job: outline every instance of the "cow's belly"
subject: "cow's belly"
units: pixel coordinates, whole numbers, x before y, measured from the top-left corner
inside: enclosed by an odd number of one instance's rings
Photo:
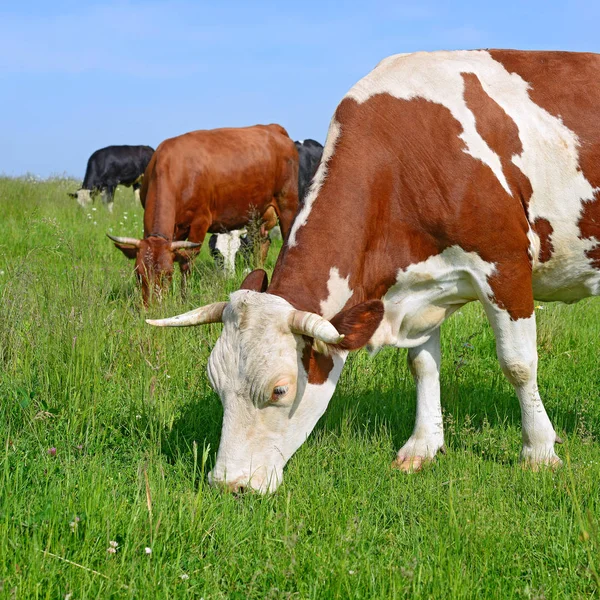
[[[435,256],[398,272],[396,282],[382,298],[385,309],[384,318],[369,343],[371,350],[387,345],[408,348],[420,345],[427,341],[434,330],[457,309],[472,300],[493,298],[493,293],[487,280],[495,271],[495,265],[482,260],[477,253],[465,251],[458,247],[454,246]],[[533,290],[536,300],[574,302],[591,295],[600,295],[600,271],[593,269],[584,255],[573,254],[563,258],[558,254],[545,264],[536,264],[533,276]]]
[[[535,300],[546,301],[559,301],[571,303],[593,295],[600,295],[600,271],[594,269],[590,266],[590,262],[583,253],[564,252],[563,254],[556,255],[547,262],[534,265],[533,274],[533,289]]]
[[[213,233],[236,230],[245,227],[254,217],[262,220],[265,213],[273,204],[273,195],[257,196],[259,195],[235,200],[231,199],[223,200],[214,203],[211,207],[211,224],[209,231]]]

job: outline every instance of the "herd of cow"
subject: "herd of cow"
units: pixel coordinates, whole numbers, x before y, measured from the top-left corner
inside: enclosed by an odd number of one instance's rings
[[[110,146],[96,151],[90,156],[81,188],[72,195],[82,207],[88,204],[100,193],[112,213],[116,185],[132,186],[144,209],[144,239],[109,236],[126,257],[136,260],[136,273],[141,283],[144,303],[148,304],[153,293],[159,295],[172,278],[174,263],[179,263],[184,285],[194,256],[199,252],[207,232],[213,233],[209,247],[215,262],[229,272],[234,271],[236,251],[251,244],[242,229],[253,217],[260,221],[261,258],[264,263],[270,244],[269,232],[280,222],[283,235],[288,232],[295,214],[304,197],[321,158],[323,146],[314,140],[292,142],[284,128],[278,125],[258,125],[251,127],[196,131],[163,141],[155,151],[149,146]]]
[[[533,300],[573,302],[600,293],[600,56],[587,53],[481,50],[396,55],[385,59],[347,93],[333,114],[320,164],[305,195],[310,168],[298,177],[298,150],[282,128],[276,125],[197,132],[162,142],[146,167],[140,194],[145,208],[143,239],[115,238],[116,245],[135,262],[147,300],[152,284],[147,274],[156,270],[169,277],[176,260],[185,274],[206,233],[243,228],[250,205],[259,210],[266,230],[279,221],[284,241],[270,284],[263,269],[252,271],[227,301],[219,301],[172,318],[147,321],[156,326],[186,326],[220,322],[224,326],[208,362],[208,376],[224,407],[222,435],[210,482],[233,489],[275,490],[282,480],[284,465],[305,440],[328,405],[349,352],[365,346],[374,352],[385,346],[408,348],[408,362],[416,383],[417,408],[414,432],[395,458],[395,467],[413,472],[445,449],[440,398],[440,325],[469,301],[480,300],[494,331],[499,361],[519,400],[522,413],[522,460],[534,468],[561,464],[554,447],[559,440],[542,403],[537,384],[536,320]],[[136,184],[138,175],[131,173],[125,183]]]

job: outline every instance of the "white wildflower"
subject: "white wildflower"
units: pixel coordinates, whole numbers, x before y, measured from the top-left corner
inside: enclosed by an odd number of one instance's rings
[[[149,547],[145,547],[145,554],[149,555],[152,554],[152,549]]]

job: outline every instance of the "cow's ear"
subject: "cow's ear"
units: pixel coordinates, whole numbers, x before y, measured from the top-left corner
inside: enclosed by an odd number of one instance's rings
[[[355,350],[364,347],[370,340],[383,318],[384,314],[384,307],[381,300],[370,300],[359,304],[334,316],[330,321],[339,333],[344,335],[344,339],[338,344],[332,347],[332,349],[349,350]]]
[[[255,269],[246,276],[240,287],[240,289],[250,290],[263,293],[267,290],[268,284],[268,277],[266,272],[262,269]]]
[[[130,259],[135,259],[137,255],[138,248],[129,245],[114,243],[115,247],[122,251],[125,256]]]

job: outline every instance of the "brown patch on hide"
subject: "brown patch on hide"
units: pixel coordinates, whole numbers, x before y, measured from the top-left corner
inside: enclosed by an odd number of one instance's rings
[[[579,225],[582,239],[596,239],[596,246],[585,253],[591,261],[594,268],[600,270],[600,194],[595,191],[595,200],[584,203]]]
[[[305,344],[302,355],[302,364],[308,376],[308,383],[313,384],[320,385],[326,382],[330,373],[334,366],[333,359],[329,356],[316,352],[312,346],[312,339],[303,335]]]
[[[526,212],[533,191],[530,181],[518,167],[512,161],[513,156],[522,154],[523,148],[517,125],[501,106],[492,99],[484,89],[478,77],[472,73],[462,73],[465,88],[464,95],[465,102],[475,117],[476,130],[492,151],[499,156],[503,173],[513,194],[520,198]]]
[[[554,249],[552,242],[550,238],[553,232],[552,226],[548,220],[543,218],[537,218],[532,224],[532,228],[539,237],[540,241],[540,245],[539,262],[542,263],[549,261],[552,256]]]

